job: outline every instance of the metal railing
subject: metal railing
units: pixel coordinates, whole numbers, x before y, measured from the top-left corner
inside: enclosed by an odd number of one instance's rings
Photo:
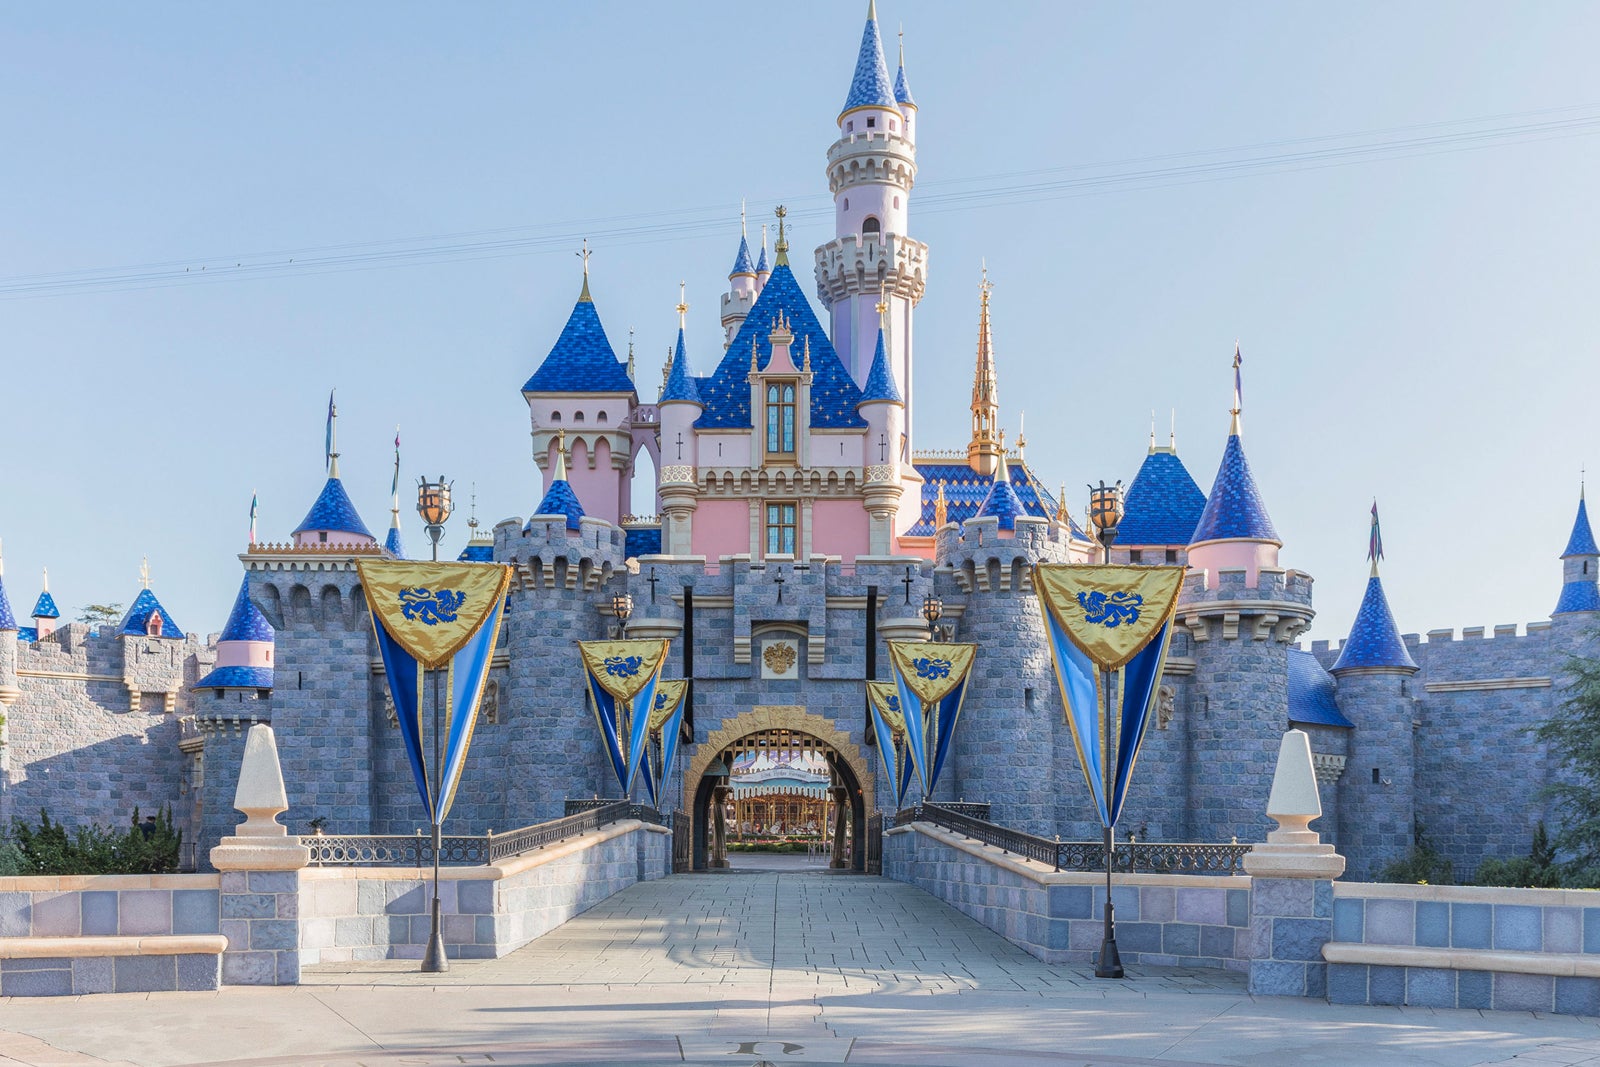
[[[1053,866],[1055,870],[1099,872],[1105,869],[1104,844],[1100,841],[1058,841],[1006,828],[958,812],[945,805],[924,804],[900,810],[894,815],[893,826],[905,826],[917,821],[931,823],[1015,855]],[[1252,848],[1247,844],[1119,842],[1113,845],[1112,868],[1119,873],[1243,874],[1243,860]]]
[[[609,801],[554,820],[498,834],[443,836],[439,862],[444,865],[484,865],[595,831],[608,824],[629,819],[665,826],[661,814],[651,807],[621,801]],[[312,866],[430,866],[434,860],[431,839],[420,831],[415,835],[371,835],[317,834],[300,838],[310,850]]]

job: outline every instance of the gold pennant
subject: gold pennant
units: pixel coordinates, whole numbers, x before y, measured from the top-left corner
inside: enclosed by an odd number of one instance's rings
[[[1034,586],[1051,613],[1077,647],[1103,670],[1116,670],[1126,665],[1153,639],[1162,626],[1174,615],[1185,572],[1184,568],[1111,565],[1036,564],[1034,568]]]
[[[965,677],[973,662],[977,648],[976,644],[889,641],[888,647],[892,663],[911,689],[925,705],[932,705],[950,693]]]
[[[648,732],[653,735],[659,734],[665,723],[683,699],[687,688],[687,681],[682,679],[675,680],[658,680],[655,692],[655,704],[648,718]]]
[[[639,640],[582,641],[578,643],[585,665],[608,693],[620,700],[632,700],[656,674],[667,653],[667,640]]]
[[[506,594],[511,575],[511,567],[448,562],[358,560],[358,570],[368,604],[391,637],[427,671],[442,668],[473,637]]]
[[[898,689],[894,682],[876,681],[866,682],[869,697],[874,707],[896,737],[903,736],[905,732],[904,714],[899,707]]]

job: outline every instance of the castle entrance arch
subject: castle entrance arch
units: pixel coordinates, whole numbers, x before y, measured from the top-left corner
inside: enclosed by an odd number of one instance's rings
[[[722,801],[725,842],[740,845],[780,843],[789,848],[820,851],[824,860],[833,854],[834,835],[842,831],[848,868],[864,871],[866,814],[872,809],[873,778],[860,748],[830,721],[796,706],[760,706],[727,721],[694,751],[685,780],[685,802],[693,824],[693,869],[708,870],[714,858],[716,804]],[[725,853],[737,867],[740,849]],[[713,767],[729,770],[727,776],[708,774]]]

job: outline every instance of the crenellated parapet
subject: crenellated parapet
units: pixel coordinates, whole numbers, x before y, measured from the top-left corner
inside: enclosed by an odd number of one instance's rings
[[[920,302],[925,290],[928,248],[925,242],[891,232],[870,235],[847,234],[819,246],[815,253],[815,275],[819,297],[826,307],[853,296],[878,297],[881,288],[884,294],[907,301],[913,306]]]
[[[565,516],[535,516],[524,522],[518,518],[504,520],[494,527],[495,561],[514,566],[518,587],[594,591],[625,569],[626,534],[623,529],[603,520],[586,517],[579,520],[577,531],[570,530]]]
[[[1179,601],[1178,619],[1197,641],[1246,639],[1291,644],[1310,624],[1315,615],[1312,605],[1312,577],[1296,570],[1261,567],[1254,585],[1247,584],[1247,571],[1227,569],[1217,571],[1215,587],[1208,587],[1208,573],[1191,569],[1186,576]]]
[[[950,523],[938,531],[935,538],[935,559],[939,572],[947,574],[963,593],[1018,590],[1033,593],[1031,567],[1036,562],[1054,563],[1081,562],[1083,546],[1072,539],[1070,531],[1048,520],[1023,516],[1014,519],[1015,530],[1003,536],[996,518],[972,518],[961,524]]]

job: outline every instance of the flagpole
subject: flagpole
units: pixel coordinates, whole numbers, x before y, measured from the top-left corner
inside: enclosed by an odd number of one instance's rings
[[[1095,977],[1100,978],[1124,978],[1124,972],[1116,942],[1112,896],[1113,843],[1112,808],[1114,801],[1116,755],[1112,748],[1111,725],[1114,706],[1111,691],[1111,671],[1101,670],[1100,677],[1103,724],[1103,785],[1106,816],[1103,829],[1106,880],[1103,941],[1096,962]],[[1102,563],[1108,565],[1110,548],[1115,541],[1122,512],[1121,483],[1108,488],[1103,481],[1098,488],[1092,486],[1089,513],[1102,548]]]
[[[432,807],[433,895],[431,909],[431,933],[421,967],[421,972],[436,973],[448,970],[448,961],[443,940],[439,888],[442,837],[440,812],[444,799],[442,791],[444,773],[439,670],[433,672],[433,729],[435,777]],[[451,512],[450,486],[441,475],[437,482],[430,483],[424,477],[419,484],[418,508],[432,545],[432,562],[438,562],[438,546],[444,531],[444,524]]]

